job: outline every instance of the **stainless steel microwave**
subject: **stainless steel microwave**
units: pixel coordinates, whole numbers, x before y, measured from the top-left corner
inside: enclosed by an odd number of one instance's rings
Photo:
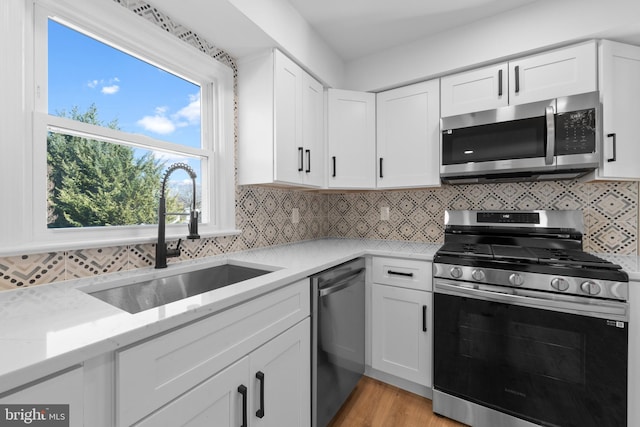
[[[600,133],[598,129],[601,116],[598,91],[578,95],[466,114],[442,118],[442,126],[440,175],[442,182],[456,184],[485,182],[547,180],[576,178],[595,169],[599,162]]]

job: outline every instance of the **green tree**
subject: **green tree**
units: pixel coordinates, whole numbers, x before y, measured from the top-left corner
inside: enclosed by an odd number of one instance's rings
[[[47,138],[47,157],[49,176],[49,210],[48,219],[50,228],[148,224],[157,223],[157,208],[164,163],[154,158],[153,154],[149,152],[141,156],[136,156],[135,150],[131,147],[103,141],[50,132]],[[57,115],[90,124],[105,126],[99,119],[96,106],[92,104],[85,113],[80,113],[75,106],[68,115],[63,111]],[[167,195],[167,208],[169,212],[184,209],[175,197]],[[113,121],[105,125],[112,129],[118,129],[117,121]]]

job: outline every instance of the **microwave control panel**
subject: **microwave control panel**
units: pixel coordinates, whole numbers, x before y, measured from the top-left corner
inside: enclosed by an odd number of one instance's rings
[[[574,111],[557,114],[555,122],[556,155],[584,154],[596,152],[596,113],[595,109],[586,109],[584,110]]]

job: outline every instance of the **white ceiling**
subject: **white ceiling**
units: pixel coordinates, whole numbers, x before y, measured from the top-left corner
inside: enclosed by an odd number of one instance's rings
[[[341,58],[346,61],[366,56],[375,52],[398,46],[421,39],[442,31],[457,27],[531,3],[537,0],[321,0],[288,0],[293,6]]]
[[[341,59],[347,61],[420,39],[439,32],[463,25],[531,3],[538,0],[288,0],[293,7]],[[236,57],[242,57],[274,43],[254,25],[227,0],[148,0],[154,5],[180,23],[191,29]]]

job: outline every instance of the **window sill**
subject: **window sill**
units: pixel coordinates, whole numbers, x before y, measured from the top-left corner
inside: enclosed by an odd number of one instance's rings
[[[40,253],[59,252],[82,249],[103,248],[118,246],[123,246],[141,244],[152,244],[157,242],[157,231],[152,235],[135,236],[125,237],[106,238],[87,240],[72,240],[58,239],[54,242],[33,242],[23,245],[15,245],[4,247],[0,247],[0,257],[16,256]],[[199,234],[201,238],[207,238],[239,235],[242,230],[234,229],[225,229],[221,230],[200,230]],[[173,241],[180,238],[185,239],[188,232],[180,227],[180,230],[176,229],[173,230],[167,229],[166,236],[166,241]]]

